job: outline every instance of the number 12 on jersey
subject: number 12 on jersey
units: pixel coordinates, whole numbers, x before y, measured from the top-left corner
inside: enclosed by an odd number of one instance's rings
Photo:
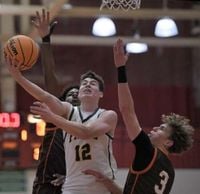
[[[91,152],[90,145],[88,143],[87,144],[81,145],[76,145],[75,149],[76,155],[76,161],[89,160],[91,160],[91,155],[90,150]]]

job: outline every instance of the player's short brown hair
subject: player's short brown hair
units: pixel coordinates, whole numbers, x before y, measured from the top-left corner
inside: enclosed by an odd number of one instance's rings
[[[104,90],[104,82],[103,78],[94,72],[90,70],[85,73],[81,75],[80,81],[82,81],[87,78],[91,78],[96,80],[99,84],[99,90],[103,92]]]

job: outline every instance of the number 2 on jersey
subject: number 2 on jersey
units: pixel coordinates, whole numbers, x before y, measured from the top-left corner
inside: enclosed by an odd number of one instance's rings
[[[83,145],[78,145],[75,147],[76,157],[76,161],[86,160],[90,160],[91,158],[90,150],[90,146],[89,144],[85,144]]]

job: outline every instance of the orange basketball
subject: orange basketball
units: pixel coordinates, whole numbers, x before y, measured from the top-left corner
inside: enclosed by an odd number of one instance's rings
[[[21,71],[29,69],[35,64],[38,58],[39,54],[39,47],[37,43],[29,37],[24,35],[18,35],[11,37],[6,43],[4,47],[4,52],[5,56],[9,56],[12,60],[14,58],[20,66],[19,69]]]

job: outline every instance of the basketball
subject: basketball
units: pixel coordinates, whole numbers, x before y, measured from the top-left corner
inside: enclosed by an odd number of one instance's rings
[[[16,61],[19,65],[19,70],[21,71],[29,69],[35,64],[38,58],[39,54],[39,47],[37,43],[34,40],[27,36],[23,35],[18,35],[11,37],[6,43],[4,47],[4,54],[12,59],[15,59]]]

